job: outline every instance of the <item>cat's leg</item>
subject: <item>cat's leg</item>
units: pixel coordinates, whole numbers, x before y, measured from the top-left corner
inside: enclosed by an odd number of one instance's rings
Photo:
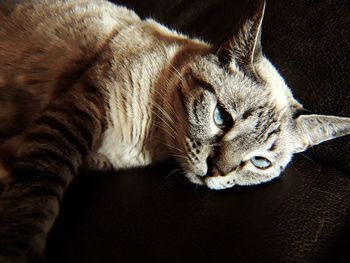
[[[5,140],[4,142],[0,143],[0,163],[4,166],[8,168],[10,168],[17,154],[21,144],[23,141],[23,135],[18,135],[13,137],[12,137]]]
[[[12,137],[22,134],[26,128],[30,126],[31,122],[40,114],[42,109],[42,105],[46,103],[46,101],[43,101],[23,88],[11,86],[1,86],[1,74],[0,76],[0,120],[0,138],[6,142]]]
[[[84,160],[101,136],[104,128],[104,118],[105,114],[102,94],[95,87],[79,85],[68,94],[64,95],[51,104],[26,132],[20,150],[11,170],[10,181],[0,198],[0,262],[41,262],[47,234],[53,224],[58,213],[60,201],[67,187],[77,173]]]
[[[20,145],[23,140],[23,136],[19,135],[18,136],[12,137],[0,143],[0,194],[2,192],[9,180],[10,170],[15,158],[17,151],[18,148],[19,150]]]

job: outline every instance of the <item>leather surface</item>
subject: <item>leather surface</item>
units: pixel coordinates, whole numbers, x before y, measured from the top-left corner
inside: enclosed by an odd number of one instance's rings
[[[322,145],[307,154],[313,158],[318,158],[319,162],[298,155],[280,178],[270,183],[255,187],[238,187],[224,191],[213,191],[191,185],[183,176],[175,174],[168,176],[171,171],[170,165],[105,174],[83,174],[75,183],[66,196],[58,222],[49,237],[47,253],[49,262],[137,262],[142,261],[165,262],[350,262],[350,177],[348,172],[326,166],[325,163],[349,170],[349,137]],[[349,2],[344,0],[292,1],[270,0],[267,7],[263,35],[263,46],[267,55],[282,73],[296,94],[308,109],[323,113],[350,116],[349,101],[349,18],[350,11]],[[189,34],[214,42],[222,38],[243,15],[252,1],[206,0],[202,1],[128,0],[122,2],[144,16],[152,16],[171,26]]]
[[[166,165],[158,167],[107,174],[94,174],[81,176],[67,195],[58,221],[49,239],[48,248],[48,262],[137,262],[141,261],[164,262],[350,262],[350,254],[348,250],[350,243],[350,179],[346,174],[324,167],[305,158],[297,158],[280,179],[257,187],[238,187],[223,191],[214,191],[188,183],[182,176],[174,175],[167,176],[172,170]]]

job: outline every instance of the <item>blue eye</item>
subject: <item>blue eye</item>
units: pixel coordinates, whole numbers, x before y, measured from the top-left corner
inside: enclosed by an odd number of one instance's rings
[[[218,104],[217,105],[214,110],[213,117],[215,124],[221,128],[227,128],[228,126],[232,126],[233,122],[233,121],[230,115]]]
[[[220,126],[224,125],[224,119],[220,110],[218,106],[217,105],[214,111],[214,121],[216,125]]]
[[[260,169],[266,169],[273,165],[272,164],[269,160],[263,157],[259,156],[255,156],[250,159],[250,160],[252,164],[256,167]]]

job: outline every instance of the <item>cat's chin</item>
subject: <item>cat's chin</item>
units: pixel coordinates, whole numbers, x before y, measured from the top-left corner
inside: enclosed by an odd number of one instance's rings
[[[235,185],[233,182],[229,182],[225,179],[217,178],[219,177],[214,178],[208,177],[202,177],[197,175],[193,173],[187,173],[186,176],[190,181],[191,183],[199,185],[203,185],[207,187],[212,190],[221,190],[225,189],[230,188]]]
[[[205,179],[205,185],[209,188],[213,190],[221,190],[233,187],[236,183],[232,180],[228,180],[224,177],[208,177],[206,178]]]

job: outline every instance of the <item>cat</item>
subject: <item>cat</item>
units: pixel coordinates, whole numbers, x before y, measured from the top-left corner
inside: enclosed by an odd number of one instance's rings
[[[279,73],[263,54],[260,40],[265,1],[260,1],[247,18],[242,21],[220,45],[215,46],[198,39],[191,39],[167,28],[151,19],[141,20],[133,11],[103,0],[46,0],[17,3],[10,12],[0,11],[0,124],[2,168],[0,176],[6,184],[0,199],[0,262],[40,262],[43,258],[46,237],[58,214],[60,201],[69,184],[82,168],[105,170],[144,166],[168,159],[176,160],[186,176],[191,182],[219,190],[238,185],[253,185],[269,181],[280,175],[294,154],[325,141],[350,133],[350,118],[310,114],[304,114],[302,105],[297,101]]]

